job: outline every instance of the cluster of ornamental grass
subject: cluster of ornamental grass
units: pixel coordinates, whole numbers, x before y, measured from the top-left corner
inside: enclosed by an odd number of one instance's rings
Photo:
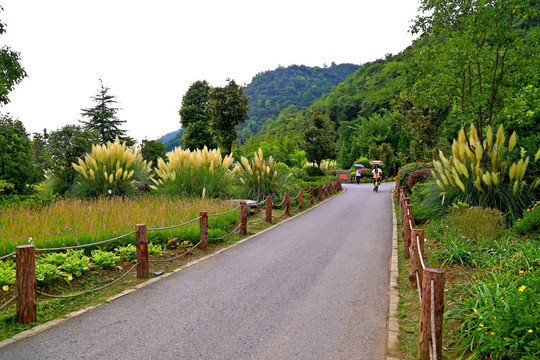
[[[75,182],[73,192],[77,195],[83,197],[96,197],[102,195],[131,195],[137,193],[136,181],[148,183],[151,177],[151,164],[144,160],[140,151],[140,147],[127,147],[125,142],[121,143],[117,137],[114,143],[109,142],[103,145],[93,145],[91,153],[87,153],[82,160],[80,157],[77,164],[73,163],[72,165],[79,175]]]
[[[258,201],[262,200],[267,196],[271,196],[276,199],[283,195],[286,178],[279,175],[276,164],[271,156],[266,160],[264,159],[262,149],[259,148],[258,152],[255,152],[251,162],[245,157],[241,156],[241,165],[237,165],[238,171],[238,176],[242,185],[241,196]]]
[[[209,150],[205,145],[204,149],[191,151],[182,149],[178,147],[166,154],[167,160],[159,159],[155,172],[158,178],[153,180],[155,184],[150,187],[160,193],[171,195],[193,196],[204,197],[225,197],[228,193],[231,179],[234,175],[236,168],[231,170],[233,159],[233,155],[223,156],[219,149],[215,149]]]
[[[449,203],[460,201],[472,205],[478,205],[484,207],[496,208],[509,215],[511,221],[516,221],[521,215],[523,211],[532,201],[531,189],[539,185],[538,179],[531,185],[527,184],[524,178],[530,160],[523,148],[519,151],[516,147],[517,137],[515,131],[507,142],[502,125],[494,136],[491,126],[487,128],[485,140],[480,141],[475,125],[471,125],[469,137],[466,136],[464,128],[459,131],[458,140],[454,140],[452,147],[452,156],[447,159],[441,151],[439,155],[440,159],[433,162],[435,168],[432,174],[438,187],[442,190],[442,197]],[[536,153],[535,162],[540,158],[540,151]]]
[[[180,224],[198,217],[202,210],[211,214],[222,213],[234,207],[231,203],[210,199],[183,199],[149,195],[135,198],[107,197],[87,200],[69,199],[54,202],[42,207],[29,207],[11,206],[0,209],[0,256],[13,252],[16,246],[26,244],[31,237],[36,248],[45,248],[69,246],[79,244],[87,244],[115,237],[133,231],[136,224],[146,224],[148,229],[165,227]],[[165,231],[148,232],[149,240],[164,244],[172,236],[183,240],[196,241],[199,235],[199,227],[196,223]],[[228,231],[233,222],[238,220],[238,211],[217,217],[210,224]],[[121,243],[134,242],[134,235],[119,242]],[[118,245],[118,242],[111,243],[111,247]]]

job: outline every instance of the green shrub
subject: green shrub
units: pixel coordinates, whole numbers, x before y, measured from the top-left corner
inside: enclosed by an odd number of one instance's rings
[[[9,290],[9,286],[15,283],[16,279],[15,263],[11,261],[4,261],[0,262],[0,286],[4,292]]]
[[[102,269],[110,269],[115,267],[117,261],[121,258],[112,252],[103,251],[98,249],[91,251],[92,262],[99,268]]]
[[[307,173],[309,177],[315,177],[324,176],[326,175],[324,171],[320,168],[316,166],[311,165],[303,168]]]
[[[137,251],[135,245],[131,244],[125,246],[119,247],[115,250],[117,253],[123,260],[128,261],[135,260],[137,257]]]
[[[497,239],[503,235],[504,231],[504,216],[498,209],[488,209],[459,203],[453,205],[452,209],[447,217],[448,222],[457,229],[462,236],[476,243],[483,243]]]
[[[80,277],[84,271],[89,270],[91,265],[90,262],[90,258],[84,255],[84,250],[73,250],[69,249],[66,254],[67,256],[63,264],[59,266],[59,269],[64,270],[68,273],[76,277]]]
[[[461,286],[457,294],[452,294],[451,303],[445,316],[447,320],[456,324],[456,329],[452,335],[459,344],[456,351],[457,358],[480,359],[536,359],[540,353],[540,340],[538,336],[540,329],[540,277],[538,273],[538,268],[531,267],[524,269],[514,268],[513,272],[497,270],[490,273],[485,277]]]
[[[398,186],[403,187],[407,194],[411,194],[411,189],[408,185],[407,182],[410,174],[415,171],[426,168],[433,168],[433,164],[427,163],[416,162],[414,163],[406,164],[399,169],[398,174]]]
[[[58,252],[51,252],[53,253],[48,253],[40,258],[40,260],[44,263],[48,263],[57,266],[61,266],[66,260],[68,256],[66,253]]]
[[[162,249],[161,245],[152,243],[148,243],[148,254],[151,255],[161,256],[163,252],[163,247]]]
[[[427,168],[423,168],[412,172],[409,175],[407,182],[407,186],[412,190],[415,185],[419,183],[423,183],[427,181],[431,178],[431,170]]]
[[[415,185],[411,192],[410,198],[413,205],[413,214],[417,223],[423,223],[430,219],[441,219],[448,213],[449,207],[444,202],[444,197],[440,195],[437,184],[431,182],[426,183],[419,183]]]
[[[540,230],[540,201],[537,201],[523,213],[523,217],[516,222],[512,228],[520,234],[538,237]]]
[[[44,287],[50,286],[55,279],[60,275],[60,270],[57,266],[50,263],[45,262],[41,261],[37,261],[35,270],[36,272],[36,281],[37,285]]]

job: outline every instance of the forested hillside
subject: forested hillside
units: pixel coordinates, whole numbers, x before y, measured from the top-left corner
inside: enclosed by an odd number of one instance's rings
[[[287,67],[280,67],[275,70],[258,73],[247,86],[245,91],[249,98],[248,121],[239,127],[239,142],[243,141],[260,130],[261,126],[270,118],[275,119],[281,110],[291,105],[301,108],[309,106],[314,100],[331,91],[334,86],[340,83],[357,69],[360,65],[348,64],[337,65],[333,62],[330,67],[310,67],[302,65],[294,65]]]

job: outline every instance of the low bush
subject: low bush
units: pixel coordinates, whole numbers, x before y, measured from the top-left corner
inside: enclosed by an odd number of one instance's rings
[[[523,217],[514,224],[513,229],[520,234],[525,235],[531,236],[537,238],[540,236],[540,201],[537,201],[530,207],[524,212]]]
[[[37,261],[35,265],[36,278],[36,282],[38,286],[46,287],[50,286],[55,279],[60,275],[60,270],[57,266],[47,262],[41,261]]]
[[[309,177],[314,177],[325,176],[326,174],[324,170],[316,166],[311,165],[303,168],[307,173]]]
[[[131,244],[127,245],[116,248],[116,252],[123,260],[128,261],[135,260],[137,257],[137,251],[135,245]]]
[[[84,250],[68,250],[66,254],[67,256],[64,262],[59,267],[59,269],[63,270],[67,273],[72,275],[76,277],[80,277],[84,271],[88,271],[91,265],[90,258],[84,255]]]
[[[98,268],[103,269],[111,269],[115,267],[117,261],[121,258],[112,252],[104,251],[96,249],[91,252],[92,261]]]
[[[424,168],[411,172],[407,180],[407,186],[411,189],[413,189],[415,185],[419,183],[423,183],[429,180],[431,176],[431,169],[427,168]]]
[[[0,287],[4,291],[9,291],[9,286],[15,283],[16,279],[15,263],[12,261],[6,261],[8,260],[0,262]]]
[[[504,226],[504,216],[498,209],[488,209],[459,203],[453,205],[452,209],[447,217],[448,222],[457,229],[462,236],[478,244],[483,244],[489,241],[495,240],[501,237],[505,231]]]
[[[399,169],[398,174],[398,185],[404,188],[407,194],[411,193],[412,188],[408,186],[407,182],[410,174],[415,171],[426,168],[431,169],[434,167],[431,163],[426,163],[416,162],[414,163],[406,164]]]
[[[458,294],[452,294],[452,301],[445,316],[447,320],[455,324],[456,328],[452,335],[459,345],[454,351],[458,358],[477,359],[535,359],[540,353],[540,340],[538,336],[540,329],[540,279],[537,266],[522,269],[518,267],[490,272],[484,277],[475,280],[470,283],[459,286]]]

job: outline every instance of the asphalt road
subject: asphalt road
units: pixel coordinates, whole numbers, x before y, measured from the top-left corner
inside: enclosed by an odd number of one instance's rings
[[[371,185],[347,184],[345,192],[304,213],[220,254],[180,271],[135,292],[68,320],[43,332],[0,349],[0,359],[292,359],[384,359],[386,350],[389,270],[392,230],[391,198],[392,184],[383,184],[379,193],[372,192]]]

